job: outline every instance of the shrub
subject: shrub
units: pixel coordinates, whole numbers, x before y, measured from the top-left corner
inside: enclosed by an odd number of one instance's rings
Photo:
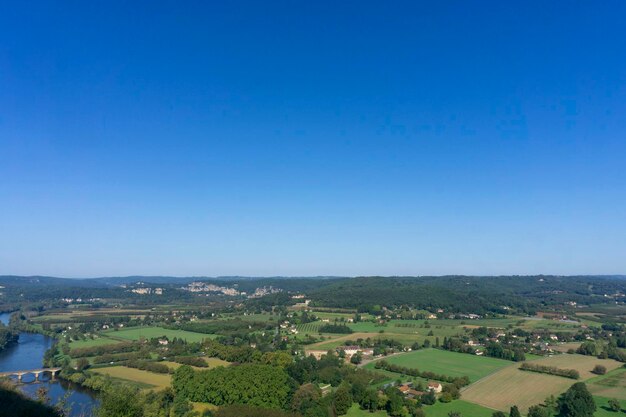
[[[607,370],[605,366],[601,365],[595,365],[595,366],[592,371],[592,373],[599,375],[603,375],[606,374]]]

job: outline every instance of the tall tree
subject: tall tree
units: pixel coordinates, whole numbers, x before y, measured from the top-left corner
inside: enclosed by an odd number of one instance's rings
[[[585,384],[581,382],[573,384],[559,399],[559,417],[593,417],[596,407],[595,403]]]
[[[348,383],[342,383],[336,391],[334,397],[334,405],[337,415],[345,415],[352,405],[353,400],[350,387]]]

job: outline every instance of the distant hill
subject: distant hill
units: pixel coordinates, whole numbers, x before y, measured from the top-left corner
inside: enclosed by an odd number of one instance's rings
[[[486,276],[482,277],[472,276],[417,276],[355,277],[327,276],[302,277],[292,276],[257,277],[241,276],[220,276],[216,277],[202,276],[183,277],[167,276],[143,276],[139,275],[118,277],[74,278],[69,278],[45,276],[32,276],[0,275],[0,285],[33,286],[51,285],[60,286],[97,288],[102,287],[112,287],[139,282],[163,285],[167,284],[184,285],[194,281],[217,281],[233,283],[256,285],[286,285],[291,280],[308,282],[307,287],[315,282],[324,281],[353,279],[357,281],[364,278],[385,279],[418,280],[430,282],[445,281],[451,278],[490,279],[504,280],[513,278],[522,278],[526,276]],[[600,278],[626,280],[626,275],[601,275],[555,276],[547,275],[544,277],[578,279],[586,277],[596,279]]]
[[[85,278],[68,278],[44,276],[30,276],[0,275],[0,285],[10,284],[24,286],[35,285],[80,286],[89,287],[118,286],[124,284],[130,284],[138,282],[143,282],[153,284],[178,284],[183,285],[195,281],[227,281],[231,282],[254,281],[273,281],[295,279],[325,279],[346,278],[344,277],[286,277],[282,276],[270,277],[219,276],[217,277],[199,276],[187,277],[163,276],[141,276],[107,277]]]

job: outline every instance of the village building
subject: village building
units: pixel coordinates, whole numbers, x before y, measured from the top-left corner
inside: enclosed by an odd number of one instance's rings
[[[442,392],[442,386],[440,383],[436,382],[429,382],[428,385],[428,389],[436,393],[438,393]]]

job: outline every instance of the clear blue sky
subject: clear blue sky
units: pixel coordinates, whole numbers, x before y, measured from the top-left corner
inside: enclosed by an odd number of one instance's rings
[[[483,1],[380,2],[285,2],[35,1],[4,4],[0,19],[0,274],[40,274],[75,277],[138,274],[207,275],[525,274],[626,273],[626,3],[622,1],[521,2]]]

